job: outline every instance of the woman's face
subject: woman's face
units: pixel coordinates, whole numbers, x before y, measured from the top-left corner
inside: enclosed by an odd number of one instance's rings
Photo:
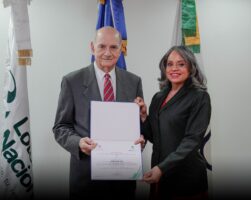
[[[184,83],[188,78],[190,73],[189,72],[189,68],[188,64],[180,55],[180,54],[175,51],[172,51],[167,60],[166,71],[166,75],[167,79],[171,82],[173,86],[182,86]]]

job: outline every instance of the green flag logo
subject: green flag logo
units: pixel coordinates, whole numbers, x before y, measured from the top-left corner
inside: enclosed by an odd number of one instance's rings
[[[14,77],[11,71],[9,71],[11,75],[14,85],[14,89],[12,91],[8,91],[7,102],[8,103],[9,103],[13,102],[16,96],[16,82]]]
[[[16,82],[14,76],[11,71],[9,71],[13,81],[14,87],[12,91],[8,91],[7,98],[7,103],[9,103],[13,102],[16,96]],[[5,116],[6,119],[10,113],[10,111],[6,111]]]

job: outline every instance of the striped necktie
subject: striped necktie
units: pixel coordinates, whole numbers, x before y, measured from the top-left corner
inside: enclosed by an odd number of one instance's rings
[[[104,76],[105,77],[104,84],[104,101],[113,101],[115,100],[114,95],[114,94],[110,78],[110,76],[107,72]]]

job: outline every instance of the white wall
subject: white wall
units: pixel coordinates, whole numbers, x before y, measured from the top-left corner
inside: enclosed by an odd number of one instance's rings
[[[197,8],[201,38],[201,49],[204,67],[207,76],[209,90],[212,101],[212,139],[213,185],[214,192],[234,194],[242,192],[249,192],[248,187],[251,183],[251,144],[250,128],[251,100],[251,81],[249,77],[251,72],[251,61],[250,57],[251,47],[251,0],[199,0],[197,4]],[[43,188],[52,191],[58,190],[66,194],[68,193],[68,186],[69,154],[60,147],[55,141],[51,129],[53,125],[62,75],[71,71],[90,64],[90,51],[89,44],[94,34],[97,16],[97,1],[69,0],[34,0],[29,8],[32,44],[34,53],[31,67],[28,67],[28,80],[30,107],[33,164],[35,195],[38,196],[44,193]],[[170,48],[176,11],[177,0],[160,0],[156,1],[146,0],[125,0],[124,5],[128,37],[128,55],[126,59],[128,70],[142,76],[145,101],[149,104],[153,95],[158,89],[157,79],[159,75],[158,64],[160,59],[166,50]],[[6,54],[7,35],[9,18],[9,8],[4,9],[1,4],[0,9],[0,91],[2,96],[3,83],[4,61]],[[148,145],[143,155],[146,171],[150,166],[151,145]],[[139,193],[146,197],[148,191],[148,185],[139,182]],[[2,113],[2,102],[0,102],[0,110]]]
[[[250,170],[251,162],[251,156],[250,152],[251,148],[250,122],[251,106],[249,105],[251,101],[251,91],[249,88],[251,84],[250,74],[251,70],[251,62],[250,58],[251,46],[251,42],[250,38],[251,32],[251,1],[245,0],[231,0],[229,1],[219,0],[200,1],[198,7],[202,40],[202,53],[204,60],[206,73],[208,78],[209,88],[211,94],[213,110],[212,119],[212,156],[214,169],[213,176],[213,186],[215,192],[223,192],[228,191],[230,195],[233,193],[237,194],[250,193],[251,174]]]

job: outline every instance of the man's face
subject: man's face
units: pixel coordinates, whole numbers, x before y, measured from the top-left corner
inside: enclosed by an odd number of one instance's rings
[[[116,64],[121,52],[121,46],[118,34],[113,30],[111,29],[103,29],[98,32],[97,36],[95,41],[91,43],[92,52],[95,58],[98,67],[105,72],[108,72],[112,70]]]

